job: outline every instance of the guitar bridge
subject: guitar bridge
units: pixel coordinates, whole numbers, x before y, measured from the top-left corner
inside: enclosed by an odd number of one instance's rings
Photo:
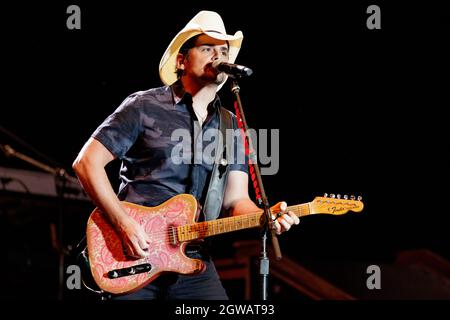
[[[121,277],[133,275],[142,273],[150,271],[152,267],[149,263],[145,263],[145,264],[136,265],[131,267],[124,268],[112,270],[107,273],[108,277],[108,278],[113,279],[119,278]]]
[[[177,231],[175,226],[170,226],[169,229],[169,242],[172,246],[176,246],[178,242],[177,235]]]

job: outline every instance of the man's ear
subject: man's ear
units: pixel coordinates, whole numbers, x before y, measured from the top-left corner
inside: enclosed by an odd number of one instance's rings
[[[179,53],[177,54],[176,63],[176,69],[179,70],[184,70],[185,66],[184,65],[184,60],[185,56],[181,53]]]

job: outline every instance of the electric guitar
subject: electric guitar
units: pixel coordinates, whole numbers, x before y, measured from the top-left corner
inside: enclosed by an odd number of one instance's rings
[[[264,220],[263,210],[249,214],[196,223],[195,219],[197,212],[197,201],[193,196],[186,194],[180,194],[155,207],[149,207],[138,205],[123,201],[122,204],[128,215],[140,223],[151,240],[149,247],[149,256],[139,259],[132,258],[126,255],[121,239],[118,234],[101,211],[97,208],[92,212],[88,220],[86,234],[90,269],[95,282],[103,291],[115,294],[123,294],[130,293],[139,289],[151,282],[164,272],[174,272],[182,274],[195,274],[203,271],[205,266],[201,260],[188,258],[184,252],[186,245],[191,241],[229,232],[250,228],[261,227]],[[364,208],[360,198],[355,199],[352,195],[351,199],[325,195],[324,197],[317,197],[311,202],[287,207],[289,211],[293,211],[297,216],[301,217],[313,214],[324,214],[341,215],[349,211],[360,212]],[[279,213],[281,209],[274,206],[270,209],[273,214]]]

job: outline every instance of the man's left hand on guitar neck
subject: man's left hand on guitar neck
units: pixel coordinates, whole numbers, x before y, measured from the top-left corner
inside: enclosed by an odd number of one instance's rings
[[[232,171],[229,175],[223,203],[224,209],[230,213],[230,215],[235,216],[257,212],[262,210],[250,199],[248,192],[248,174],[238,171]],[[275,223],[276,233],[280,234],[290,229],[292,225],[299,224],[300,221],[298,217],[291,211],[286,212],[287,208],[287,202],[279,202],[270,208],[273,215],[273,219],[276,219]]]
[[[275,222],[276,234],[280,234],[290,229],[293,224],[297,225],[300,223],[300,219],[291,211],[287,211],[287,202],[280,202],[271,207],[272,217]]]

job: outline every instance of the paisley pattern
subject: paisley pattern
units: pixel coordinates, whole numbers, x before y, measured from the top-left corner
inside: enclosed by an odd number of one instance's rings
[[[191,259],[184,255],[185,244],[174,244],[170,236],[170,228],[194,222],[197,205],[196,199],[192,195],[182,194],[174,197],[157,207],[147,207],[125,202],[121,202],[128,214],[142,225],[150,237],[151,241],[148,258],[134,259],[128,257],[124,254],[121,239],[106,217],[99,209],[95,209],[90,216],[87,226],[87,238],[91,271],[98,286],[105,291],[116,294],[123,294],[138,290],[153,280],[163,272],[168,271],[186,274],[196,273],[202,271],[204,266],[201,260]],[[107,278],[107,273],[112,270],[135,266],[144,263],[150,263],[152,268],[149,272],[112,279]]]

